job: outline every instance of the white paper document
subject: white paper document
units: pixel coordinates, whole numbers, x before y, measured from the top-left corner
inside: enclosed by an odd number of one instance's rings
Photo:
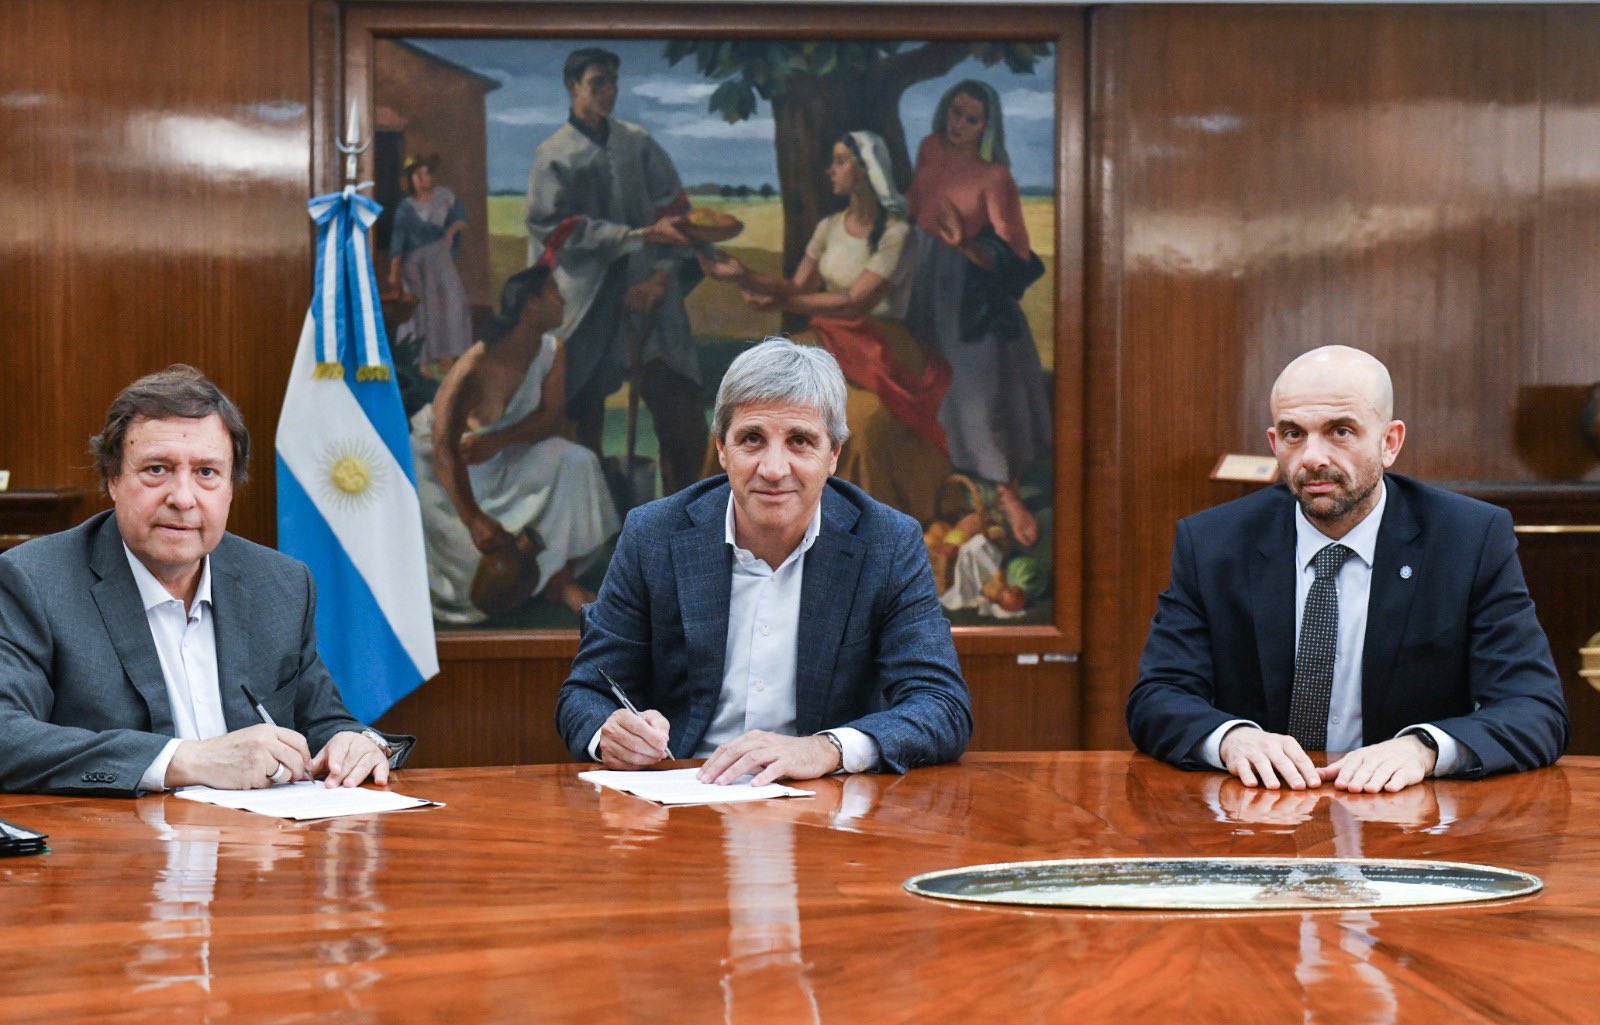
[[[363,788],[327,787],[320,781],[299,781],[256,790],[222,790],[196,786],[177,791],[175,796],[188,800],[281,818],[302,821],[342,816],[437,806],[438,802],[401,795],[389,791]]]
[[[754,788],[746,782],[723,785],[699,782],[695,778],[698,768],[653,771],[592,770],[579,773],[579,778],[592,783],[625,792],[646,800],[666,805],[689,805],[756,801],[787,797],[812,797],[812,792],[774,783]]]

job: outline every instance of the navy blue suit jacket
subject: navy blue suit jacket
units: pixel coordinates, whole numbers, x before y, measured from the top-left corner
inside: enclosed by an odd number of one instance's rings
[[[956,658],[949,624],[939,604],[920,531],[913,519],[874,500],[854,486],[831,477],[823,492],[821,532],[806,555],[801,590],[796,671],[796,729],[799,736],[846,725],[870,735],[880,747],[880,769],[895,771],[957,759],[964,750],[972,729],[970,698]],[[618,705],[597,670],[604,667],[640,709],[655,708],[670,720],[669,747],[675,758],[692,757],[712,721],[723,684],[733,553],[725,541],[725,515],[731,487],[720,474],[629,513],[597,600],[586,608],[579,652],[558,699],[557,725],[574,757],[588,761],[587,743]]]
[[[1410,725],[1430,722],[1469,748],[1477,763],[1463,753],[1464,775],[1535,768],[1555,762],[1567,745],[1569,724],[1559,679],[1522,576],[1510,515],[1500,508],[1389,473],[1386,507],[1375,550],[1361,672],[1363,743],[1380,743]],[[1193,756],[1197,744],[1226,721],[1244,717],[1275,733],[1287,733],[1295,650],[1295,498],[1283,483],[1178,522],[1169,587],[1159,599],[1126,712],[1130,733],[1138,749],[1187,768],[1207,767]]]

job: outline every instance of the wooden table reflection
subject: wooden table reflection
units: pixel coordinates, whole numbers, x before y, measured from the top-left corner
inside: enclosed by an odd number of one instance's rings
[[[1554,769],[1472,783],[1428,783],[1393,796],[1252,792],[1217,774],[1187,774],[1125,753],[973,754],[957,766],[813,782],[815,799],[667,810],[580,782],[576,765],[402,772],[397,789],[448,803],[441,809],[297,825],[160,796],[127,801],[0,796],[0,815],[51,834],[51,855],[0,861],[0,1022],[544,1022],[632,1023],[1093,1022],[1566,1022],[1596,1019],[1600,948],[1600,758],[1570,758]],[[981,862],[1121,855],[1407,856],[1497,864],[1542,876],[1544,893],[1508,904],[1418,910],[1210,915],[983,908],[918,899],[900,888],[916,872]]]

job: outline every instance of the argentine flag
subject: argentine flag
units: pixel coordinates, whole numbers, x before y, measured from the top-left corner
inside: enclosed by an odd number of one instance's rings
[[[381,211],[380,205],[349,188],[311,199],[307,207],[318,228],[315,294],[302,329],[276,435],[279,549],[309,565],[318,593],[315,621],[319,652],[353,715],[369,724],[438,670],[420,513],[406,419],[393,373],[366,233]]]

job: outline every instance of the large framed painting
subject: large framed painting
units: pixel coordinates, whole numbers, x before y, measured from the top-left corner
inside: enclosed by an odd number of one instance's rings
[[[350,4],[338,10],[338,61],[319,63],[316,116],[324,177],[338,174],[331,141],[352,102],[373,131],[364,169],[385,212],[373,231],[374,263],[413,438],[436,617],[444,644],[569,636],[603,576],[622,520],[631,508],[720,471],[709,424],[717,383],[737,354],[773,333],[828,349],[847,374],[851,433],[837,473],[918,520],[943,605],[966,646],[1000,651],[1050,637],[1075,651],[1080,598],[1082,64],[1078,27],[1029,8],[746,7]]]

